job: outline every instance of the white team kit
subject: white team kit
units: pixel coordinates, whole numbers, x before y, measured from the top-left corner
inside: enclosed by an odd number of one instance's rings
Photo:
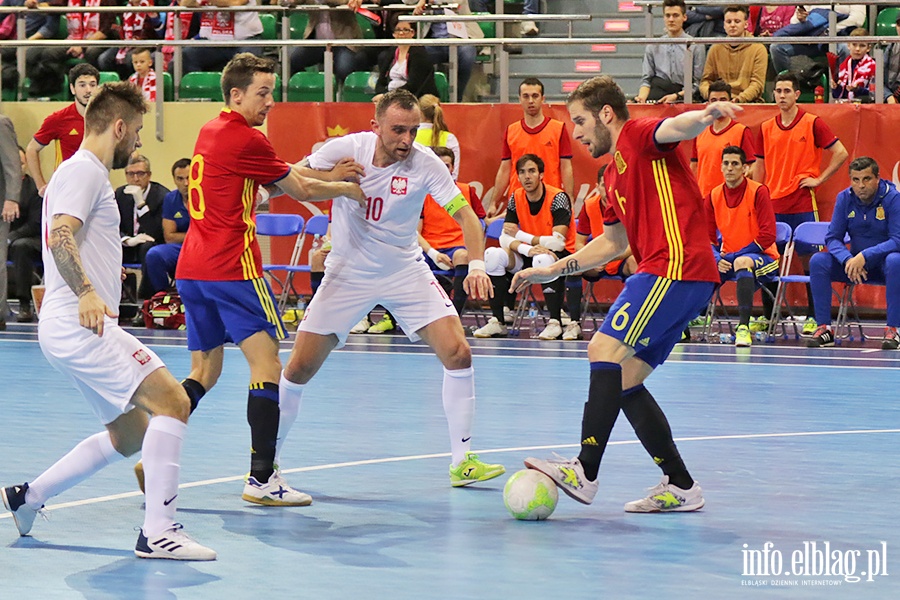
[[[324,335],[335,334],[343,346],[351,328],[378,303],[391,311],[410,340],[419,340],[415,332],[438,319],[457,314],[452,303],[427,266],[418,243],[417,228],[426,195],[430,194],[442,208],[459,196],[460,192],[443,162],[426,147],[415,142],[408,158],[383,168],[372,165],[378,136],[372,132],[361,132],[331,140],[309,157],[309,167],[320,170],[329,170],[343,158],[351,157],[366,169],[360,185],[368,200],[364,209],[356,201],[343,197],[334,199],[332,210],[332,250],[326,260],[325,278],[305,313],[298,330]]]
[[[46,291],[41,309],[38,329],[40,345],[45,356],[54,367],[70,377],[89,402],[95,413],[105,425],[132,408],[129,401],[140,384],[149,374],[165,365],[154,352],[119,327],[116,319],[105,317],[103,337],[80,325],[78,317],[78,299],[63,278],[47,245],[52,215],[65,214],[78,219],[84,224],[75,237],[84,270],[99,296],[113,311],[117,310],[121,295],[121,277],[122,251],[119,233],[119,211],[106,167],[89,151],[79,150],[56,170],[48,185],[44,198],[42,244]]]

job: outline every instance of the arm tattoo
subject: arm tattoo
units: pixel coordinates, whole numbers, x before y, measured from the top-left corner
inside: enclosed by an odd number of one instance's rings
[[[561,271],[561,275],[565,276],[569,275],[573,275],[582,271],[577,260],[572,258],[566,259],[565,265]]]
[[[71,227],[66,224],[54,225],[51,230],[48,244],[60,274],[78,298],[83,296],[94,289],[84,271]]]

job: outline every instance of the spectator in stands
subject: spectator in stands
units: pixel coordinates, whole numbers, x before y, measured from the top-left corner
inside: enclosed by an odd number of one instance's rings
[[[261,39],[263,29],[261,21],[257,12],[219,12],[211,11],[201,13],[199,34],[196,39],[216,41]],[[201,71],[221,71],[234,55],[239,53],[248,52],[258,56],[262,54],[263,47],[205,46],[187,46],[182,49],[183,69],[185,73]],[[255,6],[259,4],[258,0],[209,0],[206,4],[216,7]],[[198,0],[180,0],[180,6],[193,9],[201,5]]]
[[[40,160],[40,153],[50,142],[55,142],[55,167],[73,155],[79,148],[84,136],[84,115],[87,104],[98,85],[99,73],[96,67],[83,63],[74,66],[68,73],[70,91],[74,97],[74,102],[65,108],[55,112],[45,118],[40,128],[26,147],[26,159],[28,171],[38,188],[39,194],[43,197],[47,182],[44,178]]]
[[[159,38],[157,29],[161,27],[161,13],[126,12],[119,15],[121,22],[120,32],[122,40],[154,40]],[[138,49],[122,47],[105,49],[98,59],[98,66],[101,71],[115,71],[122,80],[126,79],[134,72],[132,56]],[[126,0],[129,5],[141,7],[150,7],[154,6],[153,0]]]
[[[718,79],[722,79],[731,85],[734,102],[744,103],[749,102],[761,102],[765,86],[768,57],[765,46],[759,43],[745,43],[737,42],[716,44],[709,50],[700,87],[700,93],[704,99],[708,98],[709,85]],[[747,27],[748,10],[746,6],[730,6],[725,9],[725,29],[728,38],[736,40],[748,36]]]
[[[469,8],[476,13],[491,13],[495,12],[495,4],[494,0],[468,0]],[[520,35],[524,37],[530,37],[539,35],[539,27],[535,21],[531,20],[521,21],[520,28]],[[541,14],[540,5],[540,0],[523,0],[523,6],[522,15],[537,15]]]
[[[450,37],[476,39],[480,39],[485,36],[476,22],[459,23],[461,22],[435,22],[423,24],[421,37],[439,39],[445,39]],[[462,97],[471,76],[476,57],[476,46],[457,46],[459,98]],[[426,49],[434,64],[448,63],[450,59],[449,46],[428,46]],[[457,15],[471,15],[468,0],[458,0]],[[424,13],[427,0],[419,0],[414,9],[413,14],[420,15]]]
[[[688,11],[685,26],[685,31],[693,37],[726,37],[724,25],[724,10],[722,7],[710,6],[698,6]]]
[[[724,182],[705,195],[709,237],[717,263],[722,282],[736,280],[739,323],[735,333],[735,346],[748,347],[752,345],[750,322],[754,293],[759,284],[773,281],[778,274],[779,264],[779,254],[775,244],[776,238],[776,222],[768,191],[765,185],[748,179],[749,165],[744,150],[738,146],[728,146],[722,150],[720,167],[724,177]],[[764,303],[771,313],[772,302]]]
[[[900,43],[892,43],[887,46],[884,56],[884,99],[886,103],[893,104],[897,104],[900,97]],[[895,22],[896,33],[900,37],[900,15]]]
[[[166,13],[166,19],[164,37],[165,40],[175,40],[175,18],[180,19],[180,39],[190,39],[192,32],[192,20],[195,13],[187,12],[183,12],[177,13],[173,11]],[[174,46],[163,46],[162,50],[164,58],[164,71],[169,72],[175,50]],[[171,0],[170,6],[179,6],[179,0]],[[197,21],[197,32],[199,32],[199,18]]]
[[[832,98],[850,101],[856,100],[867,102],[872,102],[874,93],[876,77],[876,62],[869,54],[870,44],[848,40],[849,55],[842,63],[839,68],[837,81],[830,80]],[[864,37],[870,35],[865,28],[856,28],[850,33],[850,37]]]
[[[587,281],[589,286],[606,277],[619,277],[623,280],[635,272],[638,267],[629,247],[627,251],[601,268],[590,269],[579,275],[568,276],[566,281],[567,293],[567,304],[571,320],[563,333],[562,340],[573,340],[582,339],[581,317],[582,289],[582,280]],[[576,221],[576,230],[575,251],[581,250],[592,238],[599,237],[603,232],[603,215],[607,205],[607,194],[603,178],[608,164],[604,164],[598,169],[596,186],[586,198]]]
[[[516,161],[516,172],[521,184],[510,196],[499,247],[488,248],[485,252],[486,269],[493,285],[493,296],[489,299],[493,315],[486,325],[474,332],[474,336],[479,338],[502,337],[507,335],[503,311],[509,294],[510,282],[509,276],[525,268],[547,266],[574,252],[575,236],[574,218],[568,194],[560,188],[544,183],[544,161],[536,154],[525,154]],[[538,337],[544,341],[562,338],[561,313],[566,278],[561,277],[543,287],[544,298],[550,317],[547,325]]]
[[[453,173],[454,180],[458,179],[461,159],[461,150],[458,138],[450,132],[444,119],[443,110],[439,98],[433,95],[427,94],[419,97],[419,107],[423,117],[416,135],[416,141],[433,149],[444,147],[452,151],[454,155],[452,174]],[[480,218],[484,218],[483,207],[480,211],[476,208],[476,213]]]
[[[863,25],[866,18],[866,9],[865,5],[845,4],[833,5],[798,5],[790,24],[772,34],[776,37],[790,36],[795,37],[805,36],[814,37],[827,34],[829,11],[833,9],[837,14],[838,26],[837,35],[847,35],[854,29]],[[807,56],[812,57],[824,55],[826,48],[819,44],[773,44],[770,48],[771,57],[776,73],[792,69],[791,60],[796,56]]]
[[[146,273],[149,283],[149,295],[168,289],[174,281],[174,277],[181,246],[190,223],[188,200],[188,191],[190,176],[190,158],[181,158],[174,163],[171,170],[176,189],[169,192],[163,197],[161,218],[164,243],[151,246],[145,256]]]
[[[462,229],[456,221],[428,195],[425,200],[419,226],[419,243],[432,270],[437,271],[453,271],[452,300],[458,314],[462,315],[468,296],[463,286],[464,281],[468,274],[468,253],[465,247]],[[485,215],[483,207],[474,189],[467,184],[456,181],[460,191],[472,207],[478,217],[482,220]],[[455,158],[453,151],[441,145],[432,149],[453,174]]]
[[[777,221],[787,223],[794,230],[800,223],[818,220],[816,189],[833,175],[848,157],[847,150],[822,119],[803,110],[796,104],[800,94],[798,77],[790,72],[777,74],[775,81],[774,98],[780,112],[762,124],[756,145],[757,157],[753,175],[755,181],[764,182],[769,189]],[[812,293],[807,285],[807,317],[803,330],[807,336],[816,332]],[[796,248],[805,272],[809,272],[809,255],[816,251],[815,247],[798,244]],[[830,154],[830,160],[824,171],[820,168],[823,148]]]
[[[59,25],[60,15],[47,13],[25,13],[25,35],[28,40],[53,39],[59,37]],[[0,60],[2,60],[2,89],[17,89],[19,82],[19,76],[16,63],[16,48],[11,46],[0,48]],[[8,14],[0,17],[0,39],[7,40],[17,39],[17,24],[16,15]],[[25,6],[29,8],[36,8],[39,0],[4,0],[2,4],[6,6]],[[43,4],[49,6],[65,6],[65,0],[51,0]]]
[[[697,179],[701,193],[704,197],[711,192],[713,188],[724,182],[722,167],[722,150],[728,146],[740,146],[744,151],[747,164],[752,165],[756,160],[751,131],[749,127],[725,115],[717,119],[695,139],[692,146],[691,169]],[[708,92],[708,102],[731,101],[731,86],[723,80],[716,80],[710,84]]]
[[[832,281],[857,284],[870,282],[886,284],[887,323],[881,349],[894,350],[900,346],[900,256],[900,195],[892,182],[879,178],[879,166],[873,158],[859,157],[849,164],[850,186],[837,196],[834,212],[826,237],[827,252],[815,253],[810,262],[810,278],[816,305],[816,319],[819,326],[807,345],[811,347],[831,346],[834,342],[834,334],[831,329],[831,311]],[[844,240],[849,234],[851,248],[846,247]]]
[[[639,103],[653,101],[666,104],[680,102],[684,102],[684,55],[688,48],[685,44],[647,44],[644,55],[642,69],[642,77],[639,91],[634,100]],[[684,32],[683,26],[686,19],[686,8],[684,0],[663,0],[663,14],[666,32],[662,37],[677,39],[684,38],[689,39],[692,37]],[[701,45],[691,46],[693,69],[693,93],[697,95],[705,64],[705,48]]]
[[[538,78],[528,77],[519,86],[519,102],[524,114],[522,119],[509,125],[506,130],[501,151],[500,166],[496,174],[492,197],[487,213],[490,218],[503,213],[509,197],[522,186],[517,175],[511,168],[524,154],[537,154],[543,161],[543,180],[548,185],[563,189],[570,198],[574,197],[574,178],[572,164],[571,138],[563,122],[544,115],[544,85]]]
[[[9,258],[12,263],[13,280],[19,305],[17,322],[31,322],[35,319],[31,300],[31,287],[34,283],[35,271],[35,264],[41,262],[41,223],[42,201],[32,178],[25,173],[25,151],[20,146],[19,153],[23,175],[18,205],[19,217],[10,224],[9,243]],[[0,286],[5,285],[0,280]]]
[[[127,184],[116,189],[115,196],[119,208],[120,218],[120,235],[123,248],[123,264],[141,264],[142,275],[140,287],[136,290],[138,298],[148,298],[152,295],[150,291],[150,280],[147,273],[145,259],[148,252],[153,246],[163,243],[164,237],[162,218],[163,200],[170,190],[164,186],[151,180],[152,173],[149,158],[139,154],[135,154],[130,157],[125,170]]]
[[[399,45],[395,47],[387,47],[379,55],[378,64],[379,76],[375,87],[376,95],[372,100],[376,103],[385,92],[400,88],[408,90],[418,98],[427,93],[436,96],[438,92],[435,81],[434,67],[424,47],[416,45]],[[409,40],[414,39],[415,31],[413,24],[404,22],[398,22],[392,32],[395,39],[400,40]]]
[[[9,309],[7,301],[7,255],[10,226],[20,215],[20,197],[22,180],[21,163],[16,142],[17,137],[11,119],[5,115],[0,115],[0,189],[3,195],[3,203],[0,212],[0,330],[6,330],[6,318],[9,313]]]
[[[140,89],[144,99],[147,103],[152,103],[156,101],[157,86],[156,73],[152,66],[152,51],[148,48],[137,48],[131,54],[131,60],[134,68],[134,72],[127,80]]]
[[[347,5],[351,10],[327,10],[308,12],[309,19],[302,39],[315,39],[322,40],[363,39],[363,34],[354,12],[362,4],[362,0],[290,0],[290,5],[307,5],[324,4],[333,7]],[[338,81],[343,81],[349,73],[356,71],[369,71],[373,66],[365,49],[357,46],[333,46],[334,74]],[[323,62],[326,48],[322,47],[297,47],[292,51],[290,59],[292,74]]]
[[[789,24],[796,11],[796,7],[789,5],[772,6],[768,5],[759,6],[761,7],[751,7],[751,24],[749,29],[752,34],[759,37],[766,37],[774,35],[775,32]],[[755,18],[752,17],[755,12]],[[755,8],[759,9],[754,11]]]

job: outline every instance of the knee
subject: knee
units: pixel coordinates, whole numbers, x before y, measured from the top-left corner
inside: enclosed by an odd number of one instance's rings
[[[500,276],[504,274],[508,265],[509,258],[506,250],[498,247],[490,247],[485,252],[485,264],[487,275]]]
[[[472,360],[471,349],[468,343],[463,339],[457,341],[449,351],[443,358],[442,363],[447,370],[457,370],[470,368],[472,364]]]
[[[456,251],[453,255],[452,260],[454,266],[467,265],[469,261],[467,249],[461,248]]]
[[[551,265],[556,262],[556,258],[548,254],[540,254],[532,258],[532,263],[534,267],[547,267]]]
[[[813,271],[823,272],[830,269],[832,258],[831,254],[827,252],[819,252],[811,256],[809,263],[809,268],[811,275]]]
[[[885,258],[885,262],[884,269],[886,277],[900,277],[900,252],[891,252]]]
[[[308,383],[316,373],[318,369],[313,366],[311,361],[301,359],[292,354],[291,358],[286,363],[282,371],[282,376],[289,381],[296,384],[304,385]]]
[[[736,258],[733,264],[735,271],[742,269],[753,269],[753,261],[750,257],[746,256],[742,256],[737,258]]]
[[[187,423],[190,415],[190,401],[184,388],[172,378],[171,382],[163,392],[166,401],[160,403],[155,415],[162,416],[166,416]]]

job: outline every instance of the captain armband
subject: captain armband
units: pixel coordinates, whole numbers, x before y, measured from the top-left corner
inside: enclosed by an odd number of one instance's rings
[[[443,207],[446,212],[451,216],[452,216],[459,210],[465,206],[468,205],[468,201],[464,198],[462,194],[458,194],[455,198],[445,205]]]

